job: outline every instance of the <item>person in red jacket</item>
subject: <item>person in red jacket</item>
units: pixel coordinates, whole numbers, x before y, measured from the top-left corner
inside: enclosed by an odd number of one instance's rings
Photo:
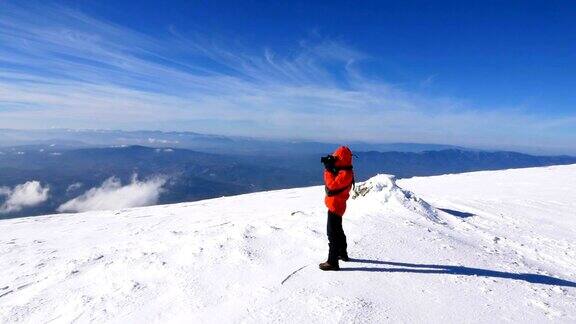
[[[319,265],[320,270],[339,270],[339,260],[348,261],[346,237],[342,227],[342,218],[346,210],[346,202],[349,197],[349,193],[354,183],[354,174],[352,168],[352,153],[348,147],[344,146],[340,146],[332,155],[325,156],[321,160],[325,167],[324,176],[325,188],[326,192],[325,203],[328,209],[327,234],[329,242],[329,253],[327,261]]]

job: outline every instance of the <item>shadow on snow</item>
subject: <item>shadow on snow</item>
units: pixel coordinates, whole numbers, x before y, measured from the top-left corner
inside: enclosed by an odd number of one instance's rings
[[[455,210],[443,208],[437,208],[437,209],[454,216],[456,217],[465,218],[471,217],[476,215],[472,213]]]
[[[515,273],[460,266],[404,263],[373,260],[359,259],[350,259],[351,262],[370,264],[375,264],[392,266],[395,268],[373,267],[365,267],[341,268],[340,271],[354,271],[377,272],[386,272],[390,273],[395,272],[433,274],[445,274],[469,276],[478,276],[518,280],[525,281],[531,283],[570,287],[576,287],[576,282],[574,282],[545,275],[525,273]]]

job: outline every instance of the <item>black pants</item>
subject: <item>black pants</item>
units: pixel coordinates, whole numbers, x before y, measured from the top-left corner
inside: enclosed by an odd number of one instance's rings
[[[346,238],[342,226],[342,216],[337,215],[329,211],[328,210],[327,230],[327,234],[329,242],[329,250],[328,263],[333,264],[338,264],[338,257],[346,252],[347,247]]]

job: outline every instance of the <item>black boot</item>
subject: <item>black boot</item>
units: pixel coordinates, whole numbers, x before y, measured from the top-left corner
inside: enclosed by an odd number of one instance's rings
[[[327,261],[328,262],[326,262],[319,264],[319,268],[324,271],[336,271],[340,270],[339,266],[337,262],[333,264],[332,264]]]
[[[344,251],[340,253],[339,258],[341,260],[347,262],[350,260],[346,251]]]

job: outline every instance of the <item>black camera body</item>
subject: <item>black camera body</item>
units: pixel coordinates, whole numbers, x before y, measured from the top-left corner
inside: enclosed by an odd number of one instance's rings
[[[321,163],[325,165],[326,166],[332,166],[335,164],[336,160],[336,158],[332,155],[328,155],[321,157]]]
[[[335,165],[336,161],[336,157],[332,155],[327,155],[322,157],[321,158],[321,163],[324,164],[325,169],[329,171],[334,174],[337,174],[337,171]]]

